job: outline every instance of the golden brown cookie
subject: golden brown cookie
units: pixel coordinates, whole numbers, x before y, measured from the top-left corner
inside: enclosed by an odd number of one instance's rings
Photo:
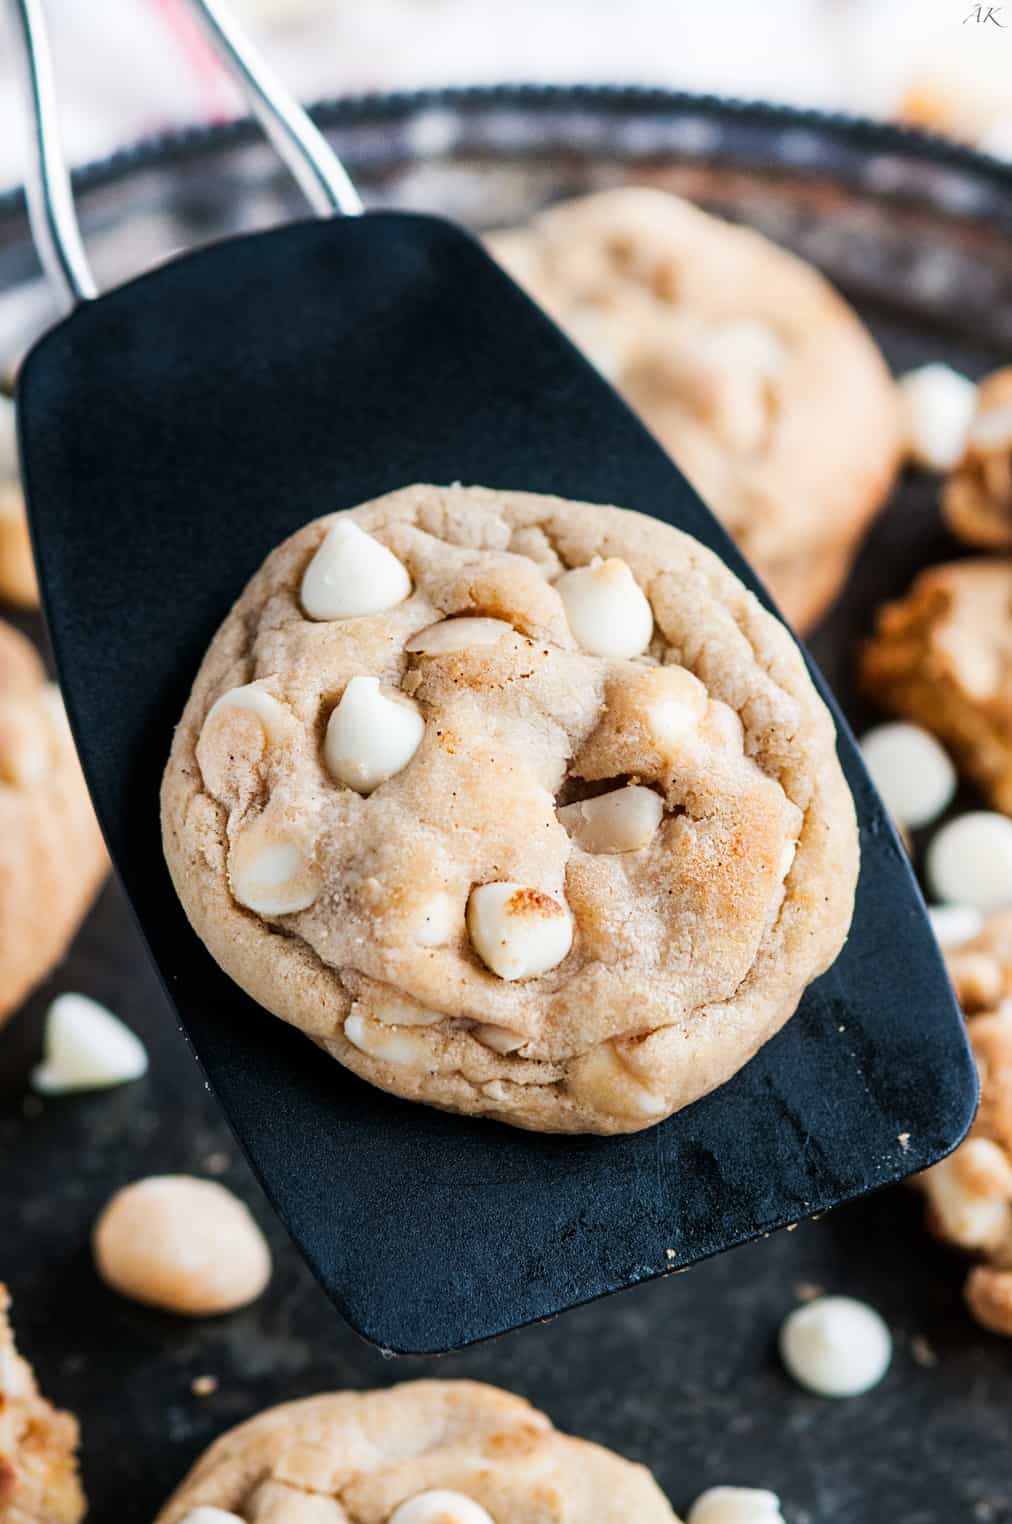
[[[981,1080],[981,1104],[969,1136],[952,1155],[920,1177],[918,1182],[928,1198],[928,1225],[940,1237],[972,1254],[980,1263],[970,1272],[965,1289],[967,1304],[976,1320],[995,1332],[1012,1336],[1012,993],[1012,910],[992,914],[978,935],[946,954],[954,986],[967,1017],[967,1029]]]
[[[243,1524],[420,1524],[440,1524],[447,1519],[467,1524],[661,1524],[679,1523],[648,1471],[596,1445],[564,1435],[525,1401],[495,1388],[473,1382],[428,1380],[400,1384],[382,1392],[326,1394],[270,1409],[222,1436],[202,1457],[156,1519],[156,1524],[183,1524],[191,1510],[205,1505],[234,1513]],[[426,1504],[426,1494],[443,1493],[443,1508]]]
[[[789,619],[802,631],[812,625],[836,595],[865,528],[890,491],[903,445],[896,389],[875,345],[859,318],[816,270],[751,230],[733,226],[657,189],[622,188],[553,207],[525,227],[494,234],[488,242],[493,253],[587,353],[640,414],[737,541]]]
[[[919,575],[905,597],[878,610],[875,633],[862,650],[861,673],[864,689],[886,710],[915,721],[938,737],[950,750],[965,774],[977,782],[997,808],[1012,814],[1012,560],[975,559],[933,567]]]
[[[17,1352],[8,1319],[10,1300],[6,1287],[0,1284],[0,1524],[77,1524],[87,1510],[77,1470],[78,1424],[70,1414],[55,1410],[39,1393],[31,1367]]]
[[[42,665],[30,643],[9,626],[0,623],[0,1021],[10,1013],[63,955],[107,870],[107,858],[80,769],[58,691],[46,681]]]
[[[17,483],[0,481],[0,600],[16,607],[37,608],[39,601],[39,594],[24,503],[20,488]]]
[[[220,629],[202,665],[176,735],[163,786],[163,840],[173,880],[195,929],[227,972],[254,997],[373,1084],[409,1098],[542,1131],[630,1132],[652,1124],[728,1079],[791,1016],[805,987],[836,958],[851,917],[858,856],[853,805],[836,757],[834,726],[788,633],[708,550],[671,527],[629,511],[488,488],[414,486],[308,525],[270,555]]]
[[[978,387],[976,410],[962,459],[947,479],[943,493],[943,512],[952,532],[967,544],[981,549],[1012,550],[1012,366],[993,372]]]

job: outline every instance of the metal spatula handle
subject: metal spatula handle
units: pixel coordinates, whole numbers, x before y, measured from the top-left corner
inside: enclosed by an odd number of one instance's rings
[[[32,235],[45,272],[65,311],[96,296],[98,290],[87,259],[75,211],[71,183],[61,139],[47,33],[40,0],[6,0],[22,80],[29,130],[26,190]],[[190,0],[220,57],[237,79],[262,126],[318,216],[355,215],[363,210],[362,202],[342,163],[300,105],[275,78],[219,0]]]

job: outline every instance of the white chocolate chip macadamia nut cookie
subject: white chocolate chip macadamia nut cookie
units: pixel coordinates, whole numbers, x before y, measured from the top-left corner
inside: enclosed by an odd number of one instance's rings
[[[806,985],[834,960],[849,926],[858,860],[854,810],[836,758],[834,727],[787,632],[708,550],[670,527],[629,511],[484,488],[415,486],[308,525],[268,557],[219,631],[201,668],[176,736],[163,787],[164,849],[191,923],[221,964],[252,996],[372,1083],[403,1096],[544,1131],[625,1132],[649,1126],[725,1081],[791,1016]],[[354,581],[354,614],[345,600],[345,575]]]
[[[816,270],[751,229],[731,225],[660,189],[622,187],[552,207],[525,226],[491,235],[489,250],[549,313],[634,407],[737,541],[789,619],[804,631],[836,596],[864,530],[890,490],[903,444],[902,416],[896,389],[875,343],[857,316]]]
[[[58,691],[46,681],[42,665],[31,644],[12,628],[0,622],[0,1024],[61,958],[107,870],[107,860]]]
[[[596,1445],[557,1432],[546,1417],[523,1400],[492,1387],[464,1381],[427,1380],[403,1384],[381,1392],[326,1394],[270,1409],[220,1437],[202,1457],[156,1519],[156,1524],[203,1524],[211,1524],[219,1509],[240,1524],[536,1524],[679,1524],[648,1470]]]

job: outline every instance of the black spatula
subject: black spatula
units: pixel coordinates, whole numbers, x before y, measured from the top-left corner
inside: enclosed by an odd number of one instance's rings
[[[222,974],[186,924],[162,861],[156,796],[172,733],[203,652],[229,605],[272,547],[308,519],[416,480],[503,485],[628,506],[677,524],[712,548],[765,599],[754,576],[679,472],[602,379],[465,233],[434,217],[386,213],[298,224],[189,255],[93,301],[63,205],[34,191],[40,247],[75,306],[26,359],[18,384],[23,465],[49,625],[78,745],[111,850],[185,1031],[279,1214],[343,1315],[372,1342],[402,1352],[455,1348],[687,1264],[922,1169],[953,1147],[971,1121],[976,1086],[962,1027],[910,869],[839,714],[840,753],[861,814],[863,865],[852,934],[844,952],[777,1039],[720,1091],[647,1133],[616,1139],[541,1137],[400,1102],[361,1083],[251,1001]],[[317,187],[334,171],[316,144]],[[16,0],[22,22],[35,20],[29,0]]]

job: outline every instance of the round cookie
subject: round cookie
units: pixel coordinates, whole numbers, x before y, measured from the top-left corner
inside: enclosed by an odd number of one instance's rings
[[[252,995],[366,1079],[399,1095],[544,1131],[626,1132],[651,1125],[726,1080],[789,1018],[807,984],[834,961],[850,923],[858,859],[854,808],[836,757],[834,728],[791,637],[712,553],[673,528],[629,511],[487,488],[413,486],[307,525],[268,557],[214,638],[185,709],[162,786],[163,840],[174,883],[195,929],[227,972]]]
[[[225,1434],[211,1446],[158,1516],[155,1524],[182,1524],[198,1507],[219,1508],[250,1524],[387,1524],[393,1521],[436,1524],[447,1518],[506,1524],[563,1524],[679,1524],[648,1470],[594,1444],[564,1435],[525,1401],[490,1386],[464,1381],[427,1380],[401,1384],[381,1392],[326,1394],[273,1408]],[[426,1493],[445,1493],[446,1511],[423,1507]]]
[[[748,228],[728,224],[661,190],[623,187],[551,207],[526,226],[490,236],[490,251],[586,352],[638,412],[729,530],[790,621],[803,631],[812,626],[838,592],[865,528],[889,492],[901,456],[902,428],[895,388],[880,353],[858,317],[815,269]]]
[[[105,851],[81,772],[58,690],[46,681],[42,665],[31,644],[12,628],[0,622],[0,1022],[11,1013],[63,955],[108,868]]]

